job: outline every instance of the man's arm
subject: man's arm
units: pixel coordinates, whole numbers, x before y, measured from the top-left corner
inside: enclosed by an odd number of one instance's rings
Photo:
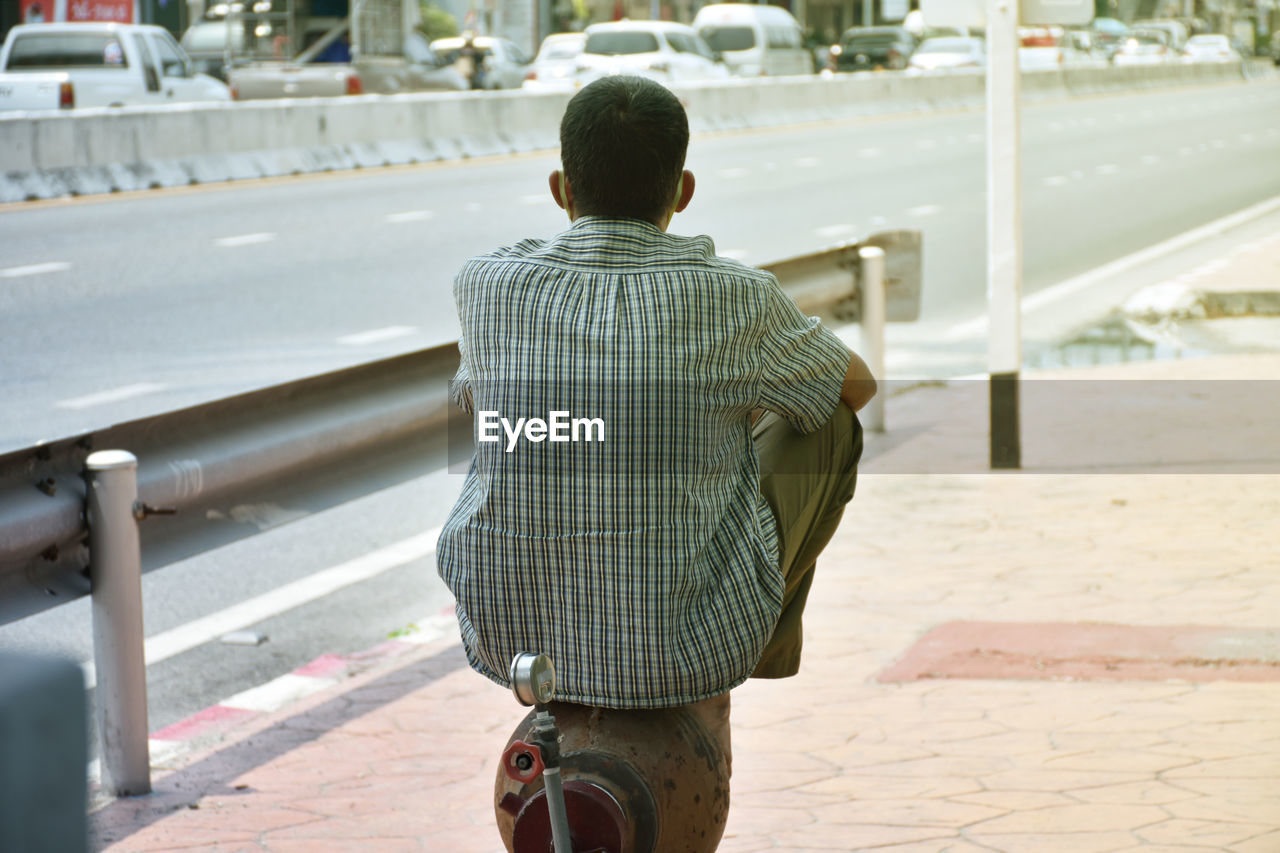
[[[846,372],[841,391],[840,398],[849,408],[856,412],[863,408],[874,396],[877,392],[877,383],[864,361],[855,353],[851,353],[850,363]]]

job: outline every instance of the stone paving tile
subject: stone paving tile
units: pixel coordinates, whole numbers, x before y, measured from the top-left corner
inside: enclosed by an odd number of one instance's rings
[[[1134,837],[1126,832],[1101,832],[1078,831],[1049,834],[994,834],[988,835],[971,832],[970,837],[974,842],[1001,853],[1111,853],[1134,846]]]
[[[1242,842],[1230,845],[1227,849],[1232,853],[1274,853],[1280,849],[1280,830],[1263,834]]]
[[[1095,831],[1123,830],[1127,831],[1154,824],[1167,818],[1167,814],[1159,807],[1105,804],[1090,804],[1054,806],[997,817],[971,827],[972,835],[983,835],[1013,833],[1034,833],[1039,834],[1072,833],[1084,828]]]
[[[1006,809],[934,799],[918,799],[900,800],[882,799],[863,801],[852,801],[810,808],[809,813],[814,815],[820,822],[836,824],[887,824],[924,827],[963,827],[1008,813]]]
[[[1268,825],[1227,822],[1220,820],[1205,821],[1182,819],[1172,819],[1135,830],[1135,834],[1141,839],[1160,844],[1190,843],[1221,848],[1256,837],[1272,828]]]

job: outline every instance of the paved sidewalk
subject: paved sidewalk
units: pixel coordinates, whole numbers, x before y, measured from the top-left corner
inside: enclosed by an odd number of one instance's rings
[[[1123,365],[1053,374],[1082,381],[1067,407],[1029,403],[1054,397],[1053,381],[1028,377],[1024,399],[1027,471],[985,473],[985,384],[974,382],[915,388],[892,398],[889,434],[872,437],[856,498],[821,565],[806,620],[806,650],[801,675],[789,680],[749,683],[735,692],[733,806],[721,851],[1025,851],[1029,853],[1113,851],[1280,851],[1280,681],[1225,681],[1242,662],[1280,675],[1280,550],[1280,454],[1274,433],[1280,355]],[[276,713],[253,720],[159,779],[153,796],[114,802],[91,816],[97,846],[110,850],[429,851],[500,853],[490,801],[498,751],[522,713],[508,693],[469,671],[451,638],[423,645]],[[1047,678],[946,678],[946,664],[932,677],[895,683],[876,680],[932,629],[958,620],[996,629],[1000,623],[1034,623],[1060,656],[1065,623],[1135,626],[1202,626],[1270,630],[1258,649],[1218,649],[1167,662],[1152,680],[1111,680],[1108,658],[1080,653],[1089,677],[1054,679],[1054,660],[1042,661]],[[1268,390],[1271,410],[1207,462],[1197,443],[1171,445],[1150,456],[1163,425],[1198,419],[1195,397],[1167,379],[1199,375],[1249,380],[1253,398]],[[1103,406],[1085,419],[1065,411],[1095,397]],[[1095,452],[1063,470],[1063,450],[1075,447]],[[1130,460],[1167,473],[1110,473]],[[1234,458],[1249,434],[1263,443]],[[1116,385],[1129,389],[1122,407],[1112,398]]]

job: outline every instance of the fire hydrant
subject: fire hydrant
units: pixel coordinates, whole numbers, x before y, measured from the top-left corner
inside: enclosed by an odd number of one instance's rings
[[[513,691],[520,703],[534,708],[516,727],[503,751],[495,785],[495,811],[500,834],[510,853],[713,853],[723,833],[729,806],[729,762],[718,741],[695,715],[684,709],[613,709],[554,702],[555,670],[547,656],[524,653],[513,659],[510,672]]]

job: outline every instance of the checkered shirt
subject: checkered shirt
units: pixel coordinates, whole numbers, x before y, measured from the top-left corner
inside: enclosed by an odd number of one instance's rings
[[[495,412],[512,423],[558,411],[604,421],[603,441],[530,441],[478,443],[459,498],[444,526],[437,550],[438,572],[457,598],[457,615],[468,660],[474,669],[505,686],[511,657],[526,650],[548,654],[557,668],[557,700],[626,709],[679,706],[723,693],[747,679],[771,635],[783,597],[775,521],[760,487],[749,414],[755,407],[777,412],[803,433],[820,427],[835,410],[851,351],[814,318],[806,318],[768,273],[716,256],[710,237],[676,237],[640,220],[583,217],[552,240],[528,240],[467,261],[455,279],[462,361],[452,387],[455,401],[468,412]]]

